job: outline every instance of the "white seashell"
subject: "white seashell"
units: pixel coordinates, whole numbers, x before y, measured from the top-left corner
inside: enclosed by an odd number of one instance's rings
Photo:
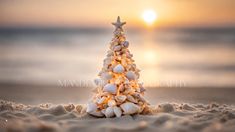
[[[105,116],[109,118],[114,116],[114,112],[113,107],[108,107],[105,111]]]
[[[120,106],[124,112],[124,114],[133,114],[137,113],[140,109],[140,107],[139,106],[135,104],[130,102],[125,102],[127,103],[124,103],[121,105]]]
[[[119,77],[115,80],[115,84],[119,84],[124,81],[124,78],[120,76],[121,77]]]
[[[114,94],[116,93],[117,89],[115,84],[106,84],[103,89],[103,91],[108,92]]]
[[[108,81],[104,81],[100,79],[95,79],[94,82],[97,86],[99,86],[103,87],[107,82]]]
[[[117,117],[121,117],[122,113],[121,108],[120,108],[116,106],[113,107],[114,113],[116,116]]]
[[[124,94],[131,94],[135,92],[133,88],[127,87],[124,92]]]
[[[123,44],[123,46],[127,48],[129,46],[129,42],[128,41],[124,41]]]
[[[89,113],[97,111],[97,107],[98,108],[96,104],[92,102],[90,103],[88,103],[87,107],[86,112]]]
[[[124,67],[120,64],[116,65],[113,69],[113,72],[118,73],[123,73],[124,71]]]
[[[147,102],[145,98],[140,94],[138,93],[134,93],[133,96],[134,96],[139,100],[143,102]]]
[[[112,60],[112,58],[110,57],[108,57],[103,60],[104,64],[104,65],[111,64]]]
[[[105,73],[101,73],[101,79],[106,80],[110,80],[112,78],[112,74],[111,74],[108,72],[103,72]]]
[[[104,115],[102,112],[98,111],[93,111],[88,114],[95,116],[96,117],[103,117]]]
[[[137,99],[136,101],[133,96],[129,95],[127,95],[127,100],[134,103],[137,103]]]
[[[140,87],[140,92],[145,92],[146,90],[144,87]]]
[[[101,112],[102,113],[105,115],[105,113],[106,109],[102,109]]]
[[[122,50],[120,49],[123,48],[119,45],[115,46],[114,46],[113,50],[116,51]]]
[[[116,97],[115,95],[115,100],[120,103],[124,102],[125,101],[127,97],[124,95],[117,95]]]
[[[140,92],[140,88],[138,86],[136,89],[137,92]]]
[[[103,97],[97,100],[98,105],[99,104],[102,104],[106,99],[106,97]]]
[[[130,84],[129,80],[127,78],[124,82],[124,84]]]
[[[130,80],[135,80],[136,79],[136,75],[135,74],[133,71],[129,71],[126,73],[126,77]]]
[[[107,53],[107,57],[109,57],[113,55],[113,51],[109,50]]]
[[[121,84],[119,87],[119,91],[122,92],[124,91],[125,87]]]
[[[95,79],[94,82],[98,87],[101,82],[101,79]]]
[[[114,100],[109,100],[108,102],[108,106],[111,107],[116,106],[116,101]]]

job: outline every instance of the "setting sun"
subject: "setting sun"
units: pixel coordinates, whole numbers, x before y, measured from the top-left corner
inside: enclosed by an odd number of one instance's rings
[[[142,15],[142,17],[147,24],[152,24],[155,20],[156,22],[157,17],[156,12],[153,10],[145,10]]]

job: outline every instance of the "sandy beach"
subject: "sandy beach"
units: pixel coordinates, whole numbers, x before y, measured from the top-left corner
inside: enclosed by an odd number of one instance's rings
[[[44,104],[34,105],[27,105],[1,100],[0,103],[0,131],[66,131],[70,132],[81,131],[113,132],[122,131],[140,131],[147,132],[152,131],[187,132],[191,131],[216,132],[214,131],[233,132],[235,129],[235,106],[233,105],[218,104],[216,103],[206,104],[166,103],[154,105],[151,106],[151,112],[147,115],[127,115],[120,118],[96,118],[89,115],[85,112],[86,105],[76,104],[61,104],[57,105],[48,103]]]

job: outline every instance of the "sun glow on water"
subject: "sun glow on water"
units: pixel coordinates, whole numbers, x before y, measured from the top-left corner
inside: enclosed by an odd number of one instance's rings
[[[148,9],[150,10],[145,10],[142,15],[143,20],[149,25],[153,24],[156,20],[157,18],[156,12],[153,10]]]

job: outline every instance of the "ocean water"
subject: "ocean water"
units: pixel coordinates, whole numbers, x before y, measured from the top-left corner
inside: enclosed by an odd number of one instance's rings
[[[138,68],[141,69],[141,76],[140,80],[144,82],[145,86],[156,87],[202,87],[206,86],[211,87],[235,87],[235,28],[228,28],[212,29],[208,28],[192,29],[159,29],[148,31],[142,30],[126,29],[126,35],[127,39],[130,43],[129,49],[133,54]],[[5,83],[36,84],[43,84],[62,85],[68,82],[78,85],[88,85],[92,84],[92,80],[96,78],[99,71],[102,67],[103,60],[109,47],[109,43],[112,37],[113,29],[24,29],[0,29],[0,80],[1,84]]]

